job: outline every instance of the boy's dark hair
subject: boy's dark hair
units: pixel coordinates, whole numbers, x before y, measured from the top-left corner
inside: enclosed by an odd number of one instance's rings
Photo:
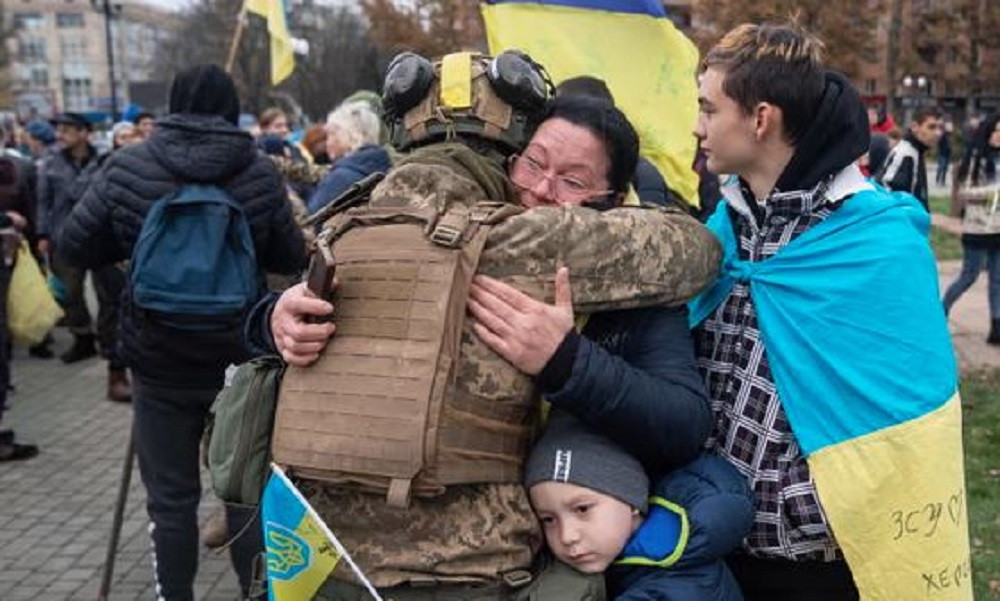
[[[583,96],[605,100],[614,104],[614,98],[612,93],[604,80],[593,76],[586,75],[582,75],[565,80],[556,86],[556,96]]]
[[[155,115],[149,112],[139,112],[132,120],[133,125],[138,125],[142,120],[147,119],[155,119]]]
[[[543,121],[553,118],[560,118],[587,129],[603,142],[609,157],[610,167],[608,177],[610,188],[616,193],[625,192],[635,171],[639,154],[639,140],[638,135],[626,116],[609,101],[591,97],[571,95],[558,97],[551,103]]]
[[[267,128],[271,123],[281,118],[289,119],[286,112],[280,108],[276,107],[270,107],[263,111],[258,118],[258,124],[263,129]]]
[[[980,123],[970,142],[971,152],[964,155],[954,178],[962,186],[967,182],[974,186],[980,186],[996,181],[997,173],[996,164],[1000,149],[990,145],[990,138],[1000,121],[1000,113],[993,113],[982,118]]]
[[[758,103],[765,102],[778,106],[782,110],[785,135],[790,144],[796,144],[811,122],[817,110],[825,88],[825,68],[822,63],[822,42],[797,25],[764,23],[759,25],[743,24],[728,32],[707,54],[702,62],[702,69],[716,68],[724,72],[723,91],[730,97],[749,115]]]
[[[941,110],[936,107],[932,106],[918,107],[913,114],[912,119],[912,123],[917,124],[922,124],[928,119],[933,118],[940,119],[942,116]]]

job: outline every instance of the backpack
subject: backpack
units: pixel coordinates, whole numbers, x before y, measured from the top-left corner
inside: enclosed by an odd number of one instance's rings
[[[235,368],[231,380],[219,393],[211,408],[206,436],[209,442],[207,457],[213,491],[223,502],[254,507],[258,504],[270,470],[270,443],[279,384],[286,365],[279,356],[269,355],[256,358]]]
[[[239,328],[245,312],[257,299],[260,283],[254,245],[249,225],[241,207],[225,190],[213,185],[185,184],[169,195],[155,202],[144,220],[132,257],[130,272],[131,302],[166,325],[181,330],[206,332]]]

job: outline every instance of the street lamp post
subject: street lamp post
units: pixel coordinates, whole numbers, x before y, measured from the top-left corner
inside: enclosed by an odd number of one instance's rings
[[[114,64],[114,55],[112,35],[112,22],[113,14],[121,11],[122,5],[111,0],[90,0],[93,7],[103,13],[105,20],[105,29],[108,64],[108,72],[110,84],[112,121],[117,123],[118,117],[117,86],[115,77]]]
[[[905,115],[905,119],[904,126],[910,122],[914,108],[919,104],[917,99],[922,106],[924,96],[929,96],[930,92],[930,81],[925,75],[905,75],[902,80],[902,84],[904,88],[907,108]]]

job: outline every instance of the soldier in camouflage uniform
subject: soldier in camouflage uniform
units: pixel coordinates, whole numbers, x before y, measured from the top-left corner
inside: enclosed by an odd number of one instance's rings
[[[711,416],[688,336],[684,302],[713,279],[720,251],[708,232],[681,212],[620,208],[638,155],[638,137],[624,115],[608,103],[568,97],[552,104],[542,125],[520,154],[504,162],[473,162],[460,150],[415,151],[372,195],[372,204],[384,197],[417,197],[423,178],[411,176],[445,164],[478,186],[477,196],[516,202],[532,209],[493,228],[480,264],[481,275],[468,305],[482,340],[535,381],[552,404],[567,409],[626,447],[654,477],[695,457],[708,434]],[[383,495],[305,482],[303,491],[386,599],[602,599],[604,590],[586,577],[539,558],[542,534],[520,483],[453,485],[437,498],[414,498],[407,510],[388,508]],[[328,316],[334,308],[298,285],[255,309],[247,330],[252,344],[279,352],[290,364],[307,365],[316,360],[336,326],[307,322],[312,316]],[[567,265],[573,276],[572,294],[569,274],[564,268],[548,288],[535,295],[555,303],[539,301],[506,284],[539,272],[539,261],[555,275],[557,264]],[[339,569],[320,593],[326,599],[363,599],[364,592],[349,582],[350,574]],[[655,249],[646,262],[624,265],[615,258],[642,256],[633,249]],[[574,328],[574,307],[592,314],[579,335]],[[605,282],[620,282],[619,290],[598,290]],[[607,210],[609,226],[602,214],[579,205]],[[643,299],[654,298],[662,305],[650,307]],[[510,179],[504,177],[501,165],[510,165]],[[635,242],[623,228],[635,226]]]

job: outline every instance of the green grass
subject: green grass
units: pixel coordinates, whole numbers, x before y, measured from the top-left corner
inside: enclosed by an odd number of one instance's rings
[[[929,199],[929,205],[932,213],[939,213],[947,216],[950,212],[950,198],[946,195],[941,195],[939,196],[931,196]]]
[[[949,260],[958,260],[962,258],[962,250],[960,237],[954,234],[945,231],[938,227],[931,227],[931,244],[938,261]],[[932,213],[937,213],[945,215],[949,215],[950,205],[950,200],[948,196],[944,195],[938,196],[931,196],[929,200],[929,205]]]
[[[965,408],[964,421],[965,464],[972,550],[975,596],[976,600],[1000,599],[1000,370],[968,373],[964,375],[961,391]]]
[[[932,227],[930,233],[931,245],[937,261],[954,260],[958,260],[962,258],[962,249],[960,237],[937,227]]]

